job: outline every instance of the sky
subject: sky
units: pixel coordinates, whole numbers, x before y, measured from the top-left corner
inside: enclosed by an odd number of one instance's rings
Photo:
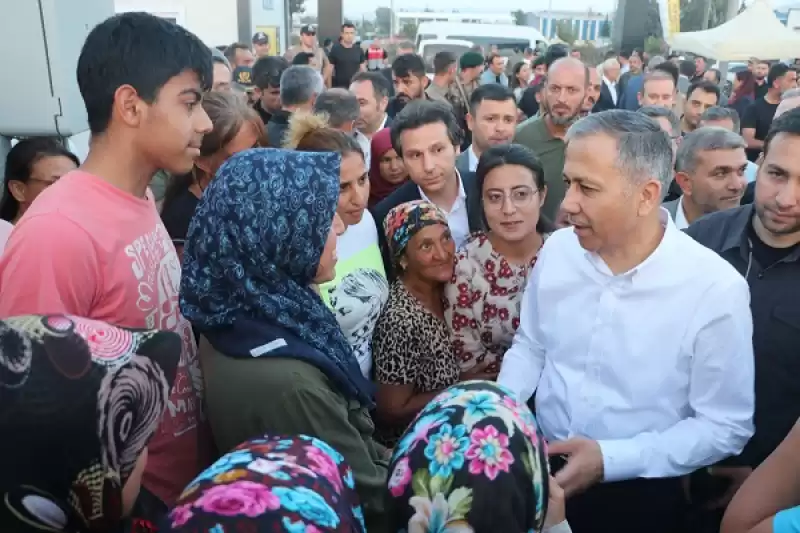
[[[439,11],[449,11],[455,9],[463,11],[474,11],[509,12],[519,9],[526,11],[540,11],[547,10],[549,4],[553,4],[553,9],[570,10],[586,10],[590,8],[599,12],[609,12],[613,10],[616,0],[493,0],[488,5],[485,0],[394,0],[396,10],[421,10],[429,8]],[[344,13],[349,16],[367,14],[374,14],[376,7],[384,6],[389,7],[391,0],[344,0]],[[306,0],[306,12],[315,13],[317,0]]]

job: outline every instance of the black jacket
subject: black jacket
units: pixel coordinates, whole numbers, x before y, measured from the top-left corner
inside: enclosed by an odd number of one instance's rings
[[[284,138],[289,126],[289,120],[291,116],[291,112],[283,110],[274,111],[267,125],[267,130],[268,142],[270,147],[279,148],[283,147]]]

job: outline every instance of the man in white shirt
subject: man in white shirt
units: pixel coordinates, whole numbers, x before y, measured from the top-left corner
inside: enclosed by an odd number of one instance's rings
[[[562,205],[572,226],[555,232],[545,243],[528,282],[521,307],[520,325],[511,348],[505,355],[498,381],[525,402],[536,392],[536,412],[541,429],[548,441],[556,478],[567,494],[568,520],[574,533],[612,529],[617,533],[675,533],[685,531],[685,497],[680,477],[740,452],[753,432],[754,381],[751,315],[747,283],[733,267],[677,229],[661,206],[662,190],[672,178],[670,139],[653,120],[638,113],[617,110],[590,115],[573,125],[567,134],[564,176],[568,189]]]
[[[373,134],[390,125],[390,123],[386,110],[389,100],[390,85],[384,76],[379,72],[359,72],[353,78],[349,89],[357,97],[360,108],[359,118],[355,122],[356,138],[364,151],[367,158],[371,152],[371,141]]]
[[[736,133],[720,127],[703,127],[686,135],[677,151],[675,180],[683,193],[678,199],[665,203],[664,207],[671,215],[677,228],[681,230],[686,228],[697,219],[707,214],[739,206],[747,184],[747,180],[745,174],[748,162],[745,150],[746,144],[743,138]]]
[[[510,143],[513,139],[517,124],[517,105],[513,94],[510,89],[498,84],[487,84],[479,87],[474,91],[470,99],[469,110],[466,119],[468,128],[472,133],[472,144],[458,157],[456,165],[460,173],[476,171],[481,154],[490,147]]]
[[[605,61],[601,66],[601,74],[602,86],[598,100],[593,109],[594,113],[617,108],[619,96],[618,91],[618,82],[620,74],[620,66],[618,60],[611,58]]]
[[[458,247],[463,243],[471,232],[479,230],[482,226],[482,215],[473,174],[458,172],[455,163],[461,141],[461,132],[450,105],[442,102],[417,99],[411,101],[395,118],[391,127],[392,144],[396,152],[403,160],[410,179],[372,209],[378,229],[387,275],[393,274],[383,229],[384,219],[391,209],[403,203],[420,199],[428,201],[440,208],[446,215],[453,239]]]

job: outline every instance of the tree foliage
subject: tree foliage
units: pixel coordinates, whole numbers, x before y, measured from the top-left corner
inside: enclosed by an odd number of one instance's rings
[[[391,24],[392,12],[390,8],[386,7],[378,7],[375,11],[375,23],[377,32],[382,35],[390,35],[391,31]]]
[[[611,23],[607,14],[605,20],[600,23],[599,33],[599,37],[607,39],[611,37]]]
[[[526,15],[524,11],[520,9],[511,12],[514,22],[514,24],[522,26],[526,24]]]
[[[645,21],[645,37],[656,37],[660,38],[663,36],[663,32],[659,8],[657,0],[648,0],[647,13]]]
[[[707,28],[712,28],[718,26],[726,20],[727,10],[727,0],[680,0],[680,32],[695,31],[699,31],[703,29],[703,21],[705,16],[705,12],[710,2],[710,10],[708,24]]]
[[[289,0],[288,5],[289,3],[289,11],[290,15],[295,14],[301,14],[305,12],[305,0]]]
[[[556,23],[556,36],[561,40],[570,45],[574,43],[576,39],[575,32],[573,28],[572,22],[568,20],[561,20]]]
[[[409,39],[415,39],[417,32],[417,24],[411,21],[409,21],[404,23],[399,32],[405,37]]]

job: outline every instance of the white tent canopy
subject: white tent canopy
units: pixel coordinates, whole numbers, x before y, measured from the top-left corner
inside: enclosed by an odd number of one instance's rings
[[[756,0],[735,18],[719,26],[704,31],[677,33],[666,39],[674,50],[689,52],[722,61],[744,61],[753,57],[769,60],[800,57],[800,34],[788,28],[778,20],[767,0]]]

